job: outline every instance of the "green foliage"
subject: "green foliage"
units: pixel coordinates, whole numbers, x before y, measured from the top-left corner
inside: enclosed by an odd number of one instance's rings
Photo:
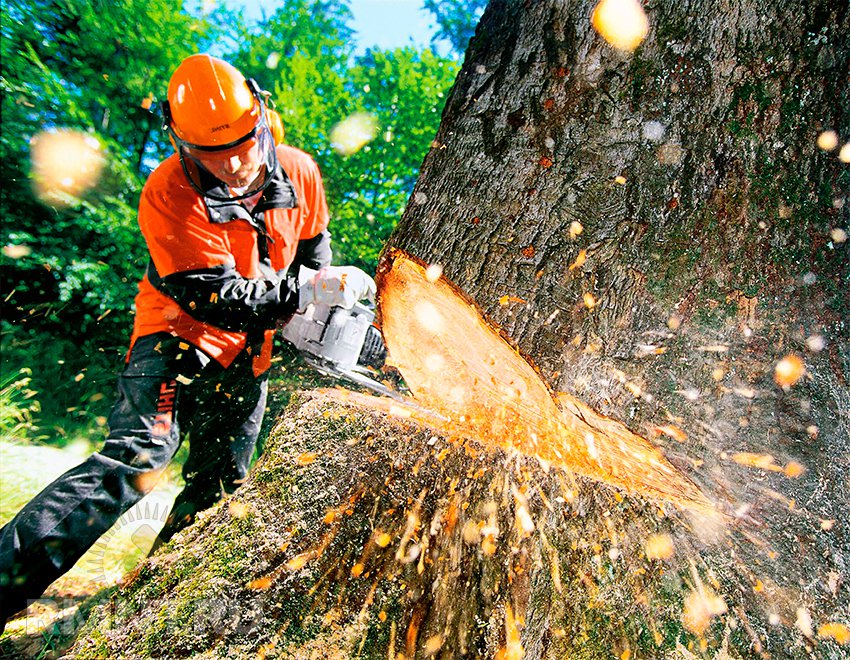
[[[157,123],[143,106],[143,99],[155,97],[165,86],[172,70],[182,59],[205,45],[205,37],[215,35],[209,22],[189,15],[180,3],[169,0],[123,0],[116,2],[81,0],[55,0],[39,3],[13,1],[4,17],[4,76],[18,81],[31,91],[29,118],[37,124],[58,125],[97,130],[105,137],[122,146],[119,156],[128,158],[134,169],[139,171],[151,138],[163,147],[168,143],[159,135]]]
[[[272,16],[257,25],[237,27],[236,40],[245,46],[228,59],[247,76],[255,78],[262,87],[269,91],[286,128],[287,141],[317,156],[329,149],[327,137],[330,128],[352,106],[345,83],[348,66],[353,56],[352,30],[349,26],[351,15],[347,2],[339,0],[286,0]]]
[[[455,0],[424,0],[423,5],[425,9],[433,14],[438,24],[438,30],[434,36],[433,42],[444,39],[450,42],[455,52],[460,56],[464,53],[470,40],[474,34],[476,26],[489,0],[469,0],[462,2]]]
[[[340,261],[354,263],[369,270],[375,269],[379,252],[400,218],[419,172],[419,168],[437,131],[446,95],[456,75],[457,66],[453,61],[438,57],[429,50],[418,52],[408,47],[390,51],[369,51],[350,72],[350,85],[357,104],[354,110],[371,114],[377,121],[377,136],[372,142],[350,156],[343,156],[334,152],[325,156],[329,192],[332,199],[337,240],[335,249]]]
[[[68,331],[63,338],[60,325],[50,330],[19,323],[13,324],[4,320],[2,324],[3,344],[2,364],[3,382],[20,380],[18,374],[26,372],[26,385],[20,385],[16,394],[18,405],[22,404],[21,396],[32,403],[28,424],[38,423],[38,435],[34,435],[35,429],[23,427],[14,430],[10,425],[7,439],[16,441],[37,439],[48,441],[53,445],[64,446],[83,440],[90,445],[96,445],[104,438],[106,417],[114,400],[115,379],[126,350],[126,333],[113,339],[113,345],[107,344],[102,334],[97,332],[90,338],[83,339]]]
[[[31,381],[31,370],[24,368],[0,378],[0,440],[16,439],[29,434],[35,430],[34,416],[40,409],[39,403],[36,398],[37,392],[30,387]]]

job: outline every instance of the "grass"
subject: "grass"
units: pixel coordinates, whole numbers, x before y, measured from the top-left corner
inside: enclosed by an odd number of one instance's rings
[[[34,418],[40,410],[40,404],[37,398],[37,392],[30,387],[32,379],[31,369],[23,368],[0,377],[0,439],[19,437],[33,432],[36,428],[34,424]]]
[[[80,445],[62,449],[44,446],[13,443],[3,439],[0,443],[0,524],[4,524],[10,520],[20,508],[50,482],[67,470],[82,462],[87,452],[86,447],[82,447],[84,453],[80,453]]]

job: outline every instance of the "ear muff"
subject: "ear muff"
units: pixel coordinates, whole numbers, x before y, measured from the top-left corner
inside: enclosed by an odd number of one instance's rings
[[[284,142],[285,132],[281,117],[277,111],[266,106],[266,113],[268,125],[276,145],[282,144]]]

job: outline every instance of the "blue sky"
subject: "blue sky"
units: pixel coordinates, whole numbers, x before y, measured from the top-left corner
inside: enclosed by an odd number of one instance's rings
[[[388,49],[407,45],[424,46],[429,44],[433,30],[431,15],[422,8],[422,0],[351,0],[350,4],[354,18],[352,26],[357,33],[358,51],[361,52],[367,48],[376,46],[383,49]],[[232,0],[235,5],[244,6],[248,17],[259,17],[263,9],[270,15],[279,4],[277,0]]]

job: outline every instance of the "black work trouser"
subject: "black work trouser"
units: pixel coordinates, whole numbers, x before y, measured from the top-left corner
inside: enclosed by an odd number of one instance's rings
[[[178,496],[157,542],[164,542],[194,520],[195,514],[214,504],[224,492],[233,492],[246,476],[266,406],[267,376],[254,377],[249,354],[243,352],[227,370],[196,347],[164,333],[139,338],[133,348],[127,366],[118,381],[119,398],[109,417],[109,434],[102,449],[52,482],[34,498],[0,531],[0,610],[3,620],[40,596],[49,584],[68,570],[156,481],[157,473],[168,465],[186,434],[190,440],[189,456],[182,470],[186,486]]]

